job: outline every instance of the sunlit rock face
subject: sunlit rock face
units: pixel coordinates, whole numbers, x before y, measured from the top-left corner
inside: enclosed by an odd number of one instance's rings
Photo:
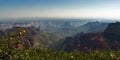
[[[36,28],[31,26],[32,27],[13,27],[12,29],[0,30],[0,36],[3,36],[7,38],[11,38],[17,40],[19,40],[24,47],[27,48],[36,48],[34,49],[41,48],[46,48],[44,49],[48,48],[49,44],[49,42],[47,41],[49,41],[48,37],[40,32],[39,29]],[[12,41],[11,39],[10,41]]]

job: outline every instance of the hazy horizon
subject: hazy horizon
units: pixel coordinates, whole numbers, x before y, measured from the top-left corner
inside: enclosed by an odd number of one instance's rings
[[[24,18],[22,17],[29,18],[35,17],[42,18],[97,18],[114,19],[120,19],[120,3],[119,5],[120,1],[118,0],[18,0],[20,1],[16,0],[0,0],[0,18],[4,19],[5,18]]]

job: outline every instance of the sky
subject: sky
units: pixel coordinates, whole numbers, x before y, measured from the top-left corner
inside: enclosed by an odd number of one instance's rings
[[[120,19],[120,0],[0,0],[0,18],[13,18],[30,17],[34,17],[51,18],[116,18]]]

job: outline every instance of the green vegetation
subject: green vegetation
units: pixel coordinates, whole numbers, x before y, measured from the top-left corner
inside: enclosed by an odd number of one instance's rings
[[[70,53],[62,51],[57,52],[53,51],[40,49],[26,48],[24,47],[18,37],[20,37],[20,36],[25,34],[23,32],[19,33],[18,34],[17,36],[16,33],[13,32],[4,36],[0,36],[0,60],[120,60],[120,50],[115,51],[109,50],[111,51],[94,51],[89,53],[79,52],[81,51],[76,52],[78,51],[74,52],[68,52]]]
[[[34,49],[18,50],[20,51],[13,49],[3,49],[5,50],[1,49],[0,50],[0,59],[3,60],[120,60],[120,51],[98,51],[100,52],[96,51],[89,53],[77,52],[73,52],[69,53],[61,51],[57,52],[50,51],[48,50]]]
[[[95,51],[90,53],[76,52],[71,52],[69,53],[62,51],[57,52],[48,50],[36,49],[26,49],[20,44],[21,43],[16,41],[18,41],[17,38],[10,38],[13,40],[0,40],[0,60],[120,60],[120,50],[116,51],[111,51],[113,50],[109,51]],[[8,41],[10,42],[7,42]]]

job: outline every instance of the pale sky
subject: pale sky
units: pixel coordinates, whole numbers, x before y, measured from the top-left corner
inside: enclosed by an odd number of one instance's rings
[[[120,19],[120,0],[0,0],[0,18],[6,18],[10,17],[14,18],[19,17],[17,18],[24,17],[39,17],[50,18],[48,17],[57,18],[79,18],[83,17],[86,18],[84,17],[97,18],[116,18]]]

